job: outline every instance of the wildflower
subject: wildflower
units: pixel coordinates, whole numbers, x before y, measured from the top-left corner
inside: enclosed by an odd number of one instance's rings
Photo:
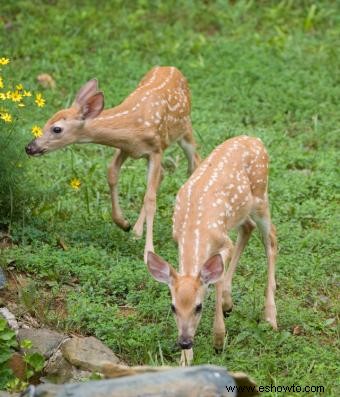
[[[19,102],[21,103],[18,103],[18,107],[25,107],[25,104],[23,102]]]
[[[26,97],[31,97],[32,95],[30,91],[28,91],[24,90],[23,92],[23,96]]]
[[[0,65],[6,65],[10,63],[10,62],[9,58],[2,57],[1,59],[0,57]]]
[[[17,86],[16,84],[16,88],[18,91],[22,91],[24,89],[23,84],[18,84]]]
[[[10,90],[6,92],[6,99],[11,99],[12,97],[12,93]]]
[[[22,95],[17,91],[15,91],[11,93],[11,100],[14,102],[20,102],[22,99]]]
[[[44,107],[45,103],[45,99],[42,96],[42,94],[38,93],[36,95],[35,103],[36,103],[38,107]]]
[[[35,125],[35,126],[32,127],[32,133],[36,138],[41,136],[43,135],[42,130],[41,128]]]
[[[0,75],[0,88],[3,88],[4,86],[3,79]]]
[[[12,122],[12,117],[9,113],[5,112],[6,113],[1,113],[0,116],[1,119],[8,123]]]
[[[4,93],[0,93],[0,99],[2,100],[6,100],[6,94]]]
[[[70,182],[70,185],[73,189],[78,190],[80,187],[81,183],[79,179],[77,178],[72,178]]]

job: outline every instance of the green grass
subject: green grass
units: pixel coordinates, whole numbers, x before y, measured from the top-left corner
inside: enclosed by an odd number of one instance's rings
[[[271,155],[270,196],[273,220],[277,227],[280,247],[277,264],[277,303],[279,331],[273,332],[261,321],[266,280],[265,256],[257,232],[253,236],[236,273],[233,290],[235,309],[226,322],[228,332],[224,353],[214,354],[211,335],[215,292],[209,294],[196,339],[194,364],[209,363],[226,366],[230,370],[247,372],[261,385],[324,385],[327,397],[339,394],[337,361],[339,350],[336,320],[339,310],[337,267],[339,220],[337,213],[339,179],[337,157],[339,137],[339,63],[340,7],[337,1],[240,1],[228,3],[224,1],[96,1],[21,1],[3,2],[1,9],[0,53],[10,57],[17,80],[34,86],[37,73],[50,73],[57,81],[57,91],[44,91],[47,101],[46,107],[27,121],[27,131],[22,131],[29,142],[31,125],[44,122],[57,110],[68,105],[76,91],[88,78],[98,77],[107,105],[117,105],[136,85],[145,72],[156,64],[178,66],[187,77],[191,86],[193,107],[192,118],[200,153],[205,157],[216,146],[231,136],[246,134],[262,137]],[[43,288],[49,287],[53,297],[70,285],[66,292],[67,317],[60,317],[53,309],[44,311],[45,321],[61,329],[97,335],[130,364],[165,363],[176,365],[179,358],[176,342],[176,328],[171,314],[168,289],[151,279],[142,261],[144,240],[137,241],[111,224],[111,209],[106,177],[106,167],[113,153],[113,149],[82,144],[27,162],[26,183],[33,193],[19,219],[12,219],[11,232],[17,246],[3,252],[3,263],[14,261],[16,269],[29,273],[35,282],[28,295],[32,310]],[[172,147],[165,154],[166,174],[159,193],[154,237],[156,251],[172,263],[177,264],[177,250],[171,238],[171,216],[176,192],[186,179],[186,160],[178,147]],[[145,163],[128,161],[123,169],[120,187],[121,202],[127,216],[132,222],[137,219],[145,187]],[[83,182],[80,191],[70,189],[69,182],[75,175]],[[67,251],[60,249],[60,238],[69,247]],[[175,170],[170,159],[179,159],[179,166]],[[302,332],[295,336],[292,331],[298,325]],[[267,393],[263,396],[282,395]]]

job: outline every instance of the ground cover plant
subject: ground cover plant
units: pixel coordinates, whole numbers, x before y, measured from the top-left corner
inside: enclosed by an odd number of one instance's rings
[[[79,87],[90,78],[98,77],[108,107],[117,104],[133,89],[144,73],[156,64],[177,66],[188,78],[192,92],[192,120],[200,152],[204,158],[218,144],[232,136],[243,134],[255,135],[263,140],[270,154],[270,198],[273,221],[277,228],[279,245],[277,268],[277,303],[279,332],[274,332],[261,320],[266,282],[265,256],[258,235],[254,234],[242,258],[235,276],[233,291],[235,309],[226,321],[227,333],[223,354],[215,354],[212,345],[213,288],[207,300],[196,339],[194,364],[209,363],[248,373],[261,385],[323,385],[327,396],[338,396],[338,315],[337,240],[340,222],[336,213],[338,181],[337,154],[339,138],[339,62],[340,6],[336,1],[127,1],[47,1],[22,1],[2,2],[0,13],[0,56],[9,57],[17,79],[34,87],[38,73],[49,73],[56,80],[57,88],[42,91],[47,104],[38,112],[34,111],[22,130],[17,131],[19,143],[26,137],[30,141],[32,124],[40,126],[55,111],[68,105]],[[113,154],[113,149],[91,145],[79,145],[25,162],[25,183],[32,191],[18,217],[10,218],[10,230],[15,246],[2,251],[1,266],[26,274],[31,280],[20,295],[22,302],[43,323],[67,331],[96,335],[130,364],[176,364],[180,358],[176,345],[176,329],[169,305],[168,289],[152,280],[143,263],[143,240],[137,241],[112,224],[109,191],[106,180],[106,167]],[[156,251],[173,263],[177,263],[177,250],[171,238],[171,218],[175,195],[186,177],[186,163],[180,148],[172,147],[166,153],[164,163],[166,173],[159,192],[154,238]],[[128,160],[121,175],[120,193],[122,206],[131,222],[137,219],[145,186],[145,165]],[[276,396],[269,392],[263,396]]]

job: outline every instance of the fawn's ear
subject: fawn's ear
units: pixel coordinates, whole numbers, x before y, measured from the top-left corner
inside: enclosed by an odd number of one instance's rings
[[[204,264],[200,272],[199,276],[202,282],[202,283],[207,285],[215,283],[219,280],[222,275],[224,271],[224,265],[222,257],[220,254],[217,254],[208,259]]]
[[[97,93],[98,89],[98,83],[97,79],[90,79],[86,84],[81,87],[77,94],[73,103],[73,106],[77,106],[80,107],[84,104],[87,99]]]
[[[163,259],[157,255],[150,251],[149,250],[147,257],[147,263],[148,269],[153,278],[158,281],[170,285],[173,279],[177,277],[177,273],[175,269],[168,263]]]
[[[104,96],[102,92],[98,92],[88,98],[87,98],[80,108],[80,114],[82,119],[89,119],[94,118],[100,114],[104,107]]]

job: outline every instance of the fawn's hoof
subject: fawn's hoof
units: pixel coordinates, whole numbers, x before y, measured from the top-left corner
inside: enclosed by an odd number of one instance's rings
[[[276,309],[275,305],[267,305],[265,311],[265,320],[270,324],[274,331],[278,329],[277,325],[276,316]]]
[[[223,333],[224,334],[220,333],[222,334],[215,334],[214,337],[214,341],[213,345],[216,353],[221,353],[223,351],[224,343],[225,334]]]
[[[123,229],[125,232],[129,232],[131,230],[132,226],[130,224],[126,224],[128,225],[123,228]]]
[[[276,319],[266,318],[265,319],[270,325],[275,332],[276,330],[277,332],[278,328],[277,324]]]
[[[232,308],[226,309],[223,310],[223,314],[224,318],[228,318],[230,315],[233,309],[233,307],[230,307]]]
[[[222,347],[218,347],[214,346],[215,355],[216,354],[221,354],[223,351],[223,345]]]
[[[119,221],[119,222],[115,220],[113,220],[114,222],[118,227],[126,232],[129,232],[131,228],[131,226],[129,222],[124,220],[123,221]]]

